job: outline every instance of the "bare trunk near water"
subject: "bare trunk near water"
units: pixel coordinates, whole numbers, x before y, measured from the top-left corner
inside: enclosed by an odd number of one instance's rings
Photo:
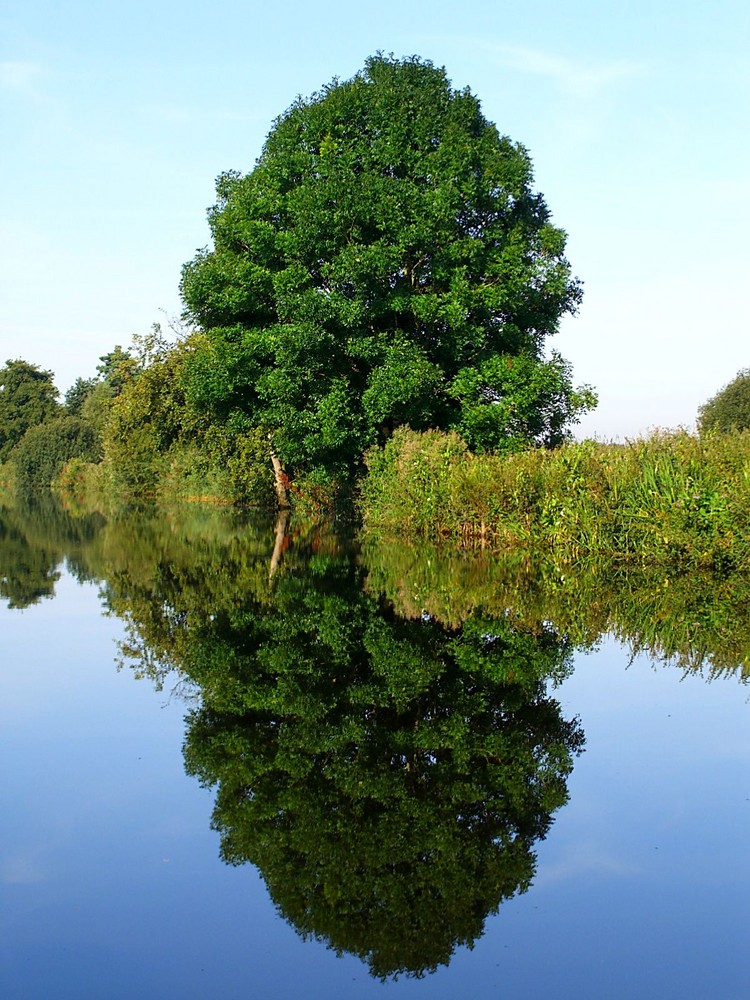
[[[290,508],[288,497],[287,484],[288,480],[280,461],[272,448],[271,451],[271,459],[274,472],[276,493],[279,507],[283,510]]]

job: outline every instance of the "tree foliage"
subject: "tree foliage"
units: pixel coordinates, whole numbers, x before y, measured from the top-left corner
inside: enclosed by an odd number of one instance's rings
[[[16,472],[17,485],[26,490],[49,487],[69,459],[78,458],[88,462],[97,462],[101,457],[101,446],[93,427],[80,417],[72,416],[61,416],[56,419],[30,428],[15,448],[11,459]]]
[[[724,431],[738,431],[750,429],[750,368],[739,371],[735,378],[700,407],[698,413],[698,426],[701,433],[711,430]]]
[[[79,376],[73,384],[69,387],[64,396],[64,402],[65,408],[70,415],[75,416],[80,416],[87,400],[95,390],[99,384],[99,380],[95,378],[91,378],[85,379]]]
[[[213,244],[183,268],[182,289],[187,316],[207,333],[205,348],[194,357],[190,392],[195,400],[225,415],[238,410],[267,435],[290,475],[323,470],[331,477],[350,475],[366,447],[386,439],[397,425],[462,429],[476,448],[494,448],[512,442],[555,443],[582,411],[594,404],[592,393],[573,390],[568,367],[559,359],[544,361],[543,347],[565,313],[574,312],[582,294],[564,255],[565,233],[553,225],[543,197],[532,189],[532,166],[525,149],[496,131],[469,90],[453,90],[443,70],[415,57],[401,61],[377,55],[351,81],[334,82],[307,100],[299,99],[275,123],[254,170],[244,176],[232,171],[218,177],[216,203],[209,213]],[[507,377],[516,363],[526,378]]]
[[[51,419],[59,414],[58,392],[53,382],[53,373],[20,359],[8,360],[0,372],[0,463],[5,462],[16,444],[21,440],[28,429]]]
[[[237,411],[225,420],[216,420],[210,411],[188,396],[186,372],[204,341],[198,332],[174,344],[167,343],[157,323],[146,337],[134,336],[132,353],[117,348],[103,359],[110,395],[102,428],[108,479],[115,491],[136,495],[201,495],[206,493],[259,504],[271,502],[272,484],[267,462],[267,440]]]

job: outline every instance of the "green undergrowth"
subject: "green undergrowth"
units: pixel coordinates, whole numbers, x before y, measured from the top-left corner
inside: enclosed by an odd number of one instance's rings
[[[507,456],[473,455],[458,435],[435,432],[416,433],[404,428],[396,432],[383,450],[373,450],[367,455],[368,475],[362,486],[361,511],[366,531],[452,539],[497,551],[532,549],[553,555],[557,564],[570,565],[603,558],[611,568],[621,563],[698,568],[720,573],[747,567],[750,554],[750,433],[717,434],[698,437],[685,431],[661,432],[620,445],[589,441],[567,444],[553,451],[537,449]]]

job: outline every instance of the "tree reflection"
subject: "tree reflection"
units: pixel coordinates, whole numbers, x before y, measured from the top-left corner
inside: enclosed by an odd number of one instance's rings
[[[18,496],[11,505],[0,502],[0,598],[5,599],[9,609],[23,609],[55,595],[55,586],[61,575],[60,568],[66,558],[71,573],[81,580],[86,574],[80,563],[80,552],[101,528],[101,519],[94,515],[72,520],[49,493],[43,491],[38,494]]]
[[[187,771],[218,790],[213,824],[221,834],[221,855],[231,864],[251,862],[259,867],[280,910],[303,934],[326,939],[334,949],[360,955],[375,975],[422,974],[448,961],[457,945],[471,945],[482,931],[485,918],[504,900],[529,887],[534,871],[533,845],[547,833],[553,812],[567,801],[566,777],[584,740],[576,722],[565,721],[545,687],[569,668],[568,646],[548,627],[535,633],[516,629],[508,619],[475,618],[452,630],[432,619],[408,620],[363,591],[364,571],[342,556],[311,556],[301,574],[299,547],[293,568],[287,562],[267,594],[221,610],[193,631],[187,670],[200,689],[201,706],[190,715],[185,750]]]
[[[0,507],[0,598],[6,600],[9,609],[24,609],[54,594],[55,585],[60,577],[58,566],[62,559],[61,550],[50,540],[38,545],[29,536],[23,517],[7,508]]]

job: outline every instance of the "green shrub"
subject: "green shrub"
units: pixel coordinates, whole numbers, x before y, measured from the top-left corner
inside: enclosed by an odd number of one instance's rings
[[[739,372],[736,377],[698,409],[698,426],[701,434],[711,431],[736,431],[750,429],[750,368]]]
[[[65,416],[30,428],[12,452],[11,460],[15,470],[17,486],[25,491],[50,487],[67,461],[76,457],[93,463],[101,457],[100,445],[92,426],[80,418],[72,416]]]
[[[105,467],[103,463],[88,462],[81,457],[74,457],[65,463],[51,485],[67,511],[76,515],[96,511],[105,512],[109,506],[105,481]]]
[[[187,443],[182,441],[172,447],[165,457],[165,471],[157,486],[157,494],[161,500],[208,500],[225,503],[240,503],[260,507],[272,506],[274,502],[273,478],[267,442],[257,430],[232,432],[222,425],[210,425],[200,439]]]

